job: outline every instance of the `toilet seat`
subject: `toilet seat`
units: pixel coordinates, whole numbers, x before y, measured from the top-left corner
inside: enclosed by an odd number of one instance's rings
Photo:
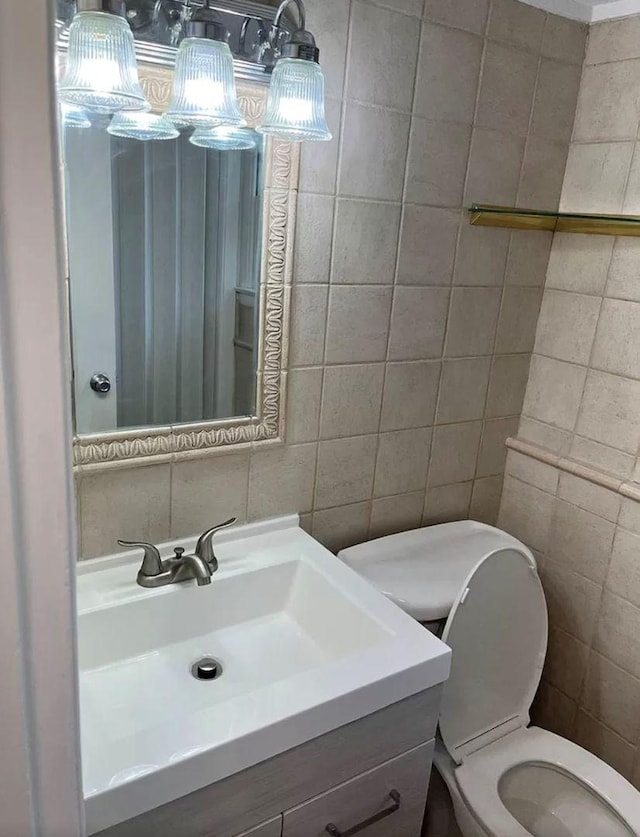
[[[439,729],[440,744],[446,749],[435,760],[448,784],[455,783],[460,800],[470,818],[490,837],[529,837],[533,834],[574,837],[640,837],[640,794],[624,778],[598,758],[569,741],[544,730],[528,727],[530,706],[538,686],[546,653],[547,635],[547,613],[544,595],[533,558],[523,550],[505,547],[483,557],[469,573],[449,615],[442,638],[453,649],[450,679],[444,684]],[[596,822],[595,830],[585,830],[585,814],[589,825]]]
[[[469,755],[511,732],[528,726],[530,707],[538,687],[545,659],[547,642],[547,613],[544,595],[533,557],[522,549],[509,547],[495,550],[479,560],[462,584],[445,625],[442,640],[450,646],[453,652],[449,679],[444,683],[439,726],[441,738],[453,761],[459,764]]]
[[[628,835],[640,835],[640,796],[637,790],[614,770],[595,756],[577,745],[550,732],[534,727],[511,732],[503,738],[483,748],[465,759],[464,763],[455,769],[454,774],[461,796],[476,820],[494,837],[531,837],[531,833],[520,824],[505,806],[499,790],[500,779],[509,769],[532,764],[557,768],[588,789],[600,804],[611,809],[630,830]]]

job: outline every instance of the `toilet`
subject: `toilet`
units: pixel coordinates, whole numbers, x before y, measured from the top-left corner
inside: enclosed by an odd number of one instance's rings
[[[409,613],[439,635],[453,649],[450,679],[444,684],[434,763],[449,791],[459,829],[467,837],[640,837],[640,793],[616,771],[578,745],[543,729],[529,726],[529,710],[540,680],[547,646],[547,609],[533,554],[523,543],[496,528],[473,521],[459,521],[389,536],[343,550],[338,556]]]

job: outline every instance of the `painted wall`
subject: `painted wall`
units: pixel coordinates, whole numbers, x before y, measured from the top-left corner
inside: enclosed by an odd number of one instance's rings
[[[0,805],[2,832],[32,837],[43,834],[79,837],[84,834],[76,653],[76,617],[73,594],[75,552],[72,511],[70,370],[65,350],[66,308],[60,249],[56,147],[51,9],[47,0],[36,0],[27,7],[16,6],[0,31],[0,412],[0,536],[4,547],[0,596],[0,668],[3,677],[0,692]]]
[[[308,3],[308,24],[317,36],[327,77],[328,118],[335,140],[303,147],[295,258],[286,445],[180,462],[82,476],[77,484],[82,555],[88,557],[112,551],[117,537],[158,541],[192,534],[235,513],[242,521],[297,511],[311,532],[333,550],[376,535],[467,515],[495,521],[504,470],[504,439],[517,430],[551,242],[550,235],[470,228],[463,208],[474,201],[555,209],[558,205],[578,90],[587,27],[511,0],[349,0],[314,0]]]
[[[546,457],[548,465],[511,451],[508,458],[499,524],[537,549],[550,612],[550,644],[538,705],[537,720],[602,756],[640,788],[640,489],[633,484],[640,479],[640,242],[634,238],[556,235],[553,242],[519,435],[534,444],[533,452]],[[562,210],[640,214],[640,148],[636,140],[640,123],[640,17],[598,24],[591,27],[561,202]],[[575,470],[581,466],[581,475],[566,473],[566,466]]]

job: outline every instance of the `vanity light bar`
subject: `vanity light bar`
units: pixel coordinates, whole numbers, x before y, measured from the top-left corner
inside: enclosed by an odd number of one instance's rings
[[[131,15],[124,0],[78,0],[78,11],[69,28],[67,67],[60,87],[60,100],[66,104],[79,106],[90,112],[107,113],[150,110],[138,79],[133,34],[127,20]],[[173,3],[165,15],[181,41],[176,57],[172,100],[166,115],[178,127],[212,128],[218,126],[244,126],[235,88],[233,56],[228,45],[229,33],[220,18],[219,5],[213,0],[205,0],[195,11],[189,0],[182,0],[179,16]],[[318,63],[319,52],[313,36],[306,28],[303,0],[282,0],[268,31],[258,32],[259,50],[265,72],[272,70],[265,122],[258,130],[291,141],[314,141],[331,139],[324,112],[324,78]],[[299,27],[292,32],[283,25],[285,12],[292,3],[298,9]],[[168,5],[168,0],[157,0],[153,10],[154,21]],[[129,135],[141,139],[152,139],[147,129],[136,136],[135,127]],[[243,22],[240,38],[246,40],[246,28]],[[166,129],[162,138],[169,138]]]

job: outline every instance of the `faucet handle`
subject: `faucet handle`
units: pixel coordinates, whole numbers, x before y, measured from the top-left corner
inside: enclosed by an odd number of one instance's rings
[[[139,574],[146,576],[154,576],[160,574],[163,570],[162,562],[159,551],[155,545],[144,542],[131,542],[118,539],[117,543],[121,546],[135,548],[142,548],[144,551],[144,556],[142,564],[140,568]]]
[[[198,540],[195,549],[195,554],[199,557],[207,562],[215,572],[218,566],[217,560],[213,550],[212,541],[213,536],[218,530],[232,526],[237,522],[237,518],[233,517],[223,523],[213,526],[202,534]]]

